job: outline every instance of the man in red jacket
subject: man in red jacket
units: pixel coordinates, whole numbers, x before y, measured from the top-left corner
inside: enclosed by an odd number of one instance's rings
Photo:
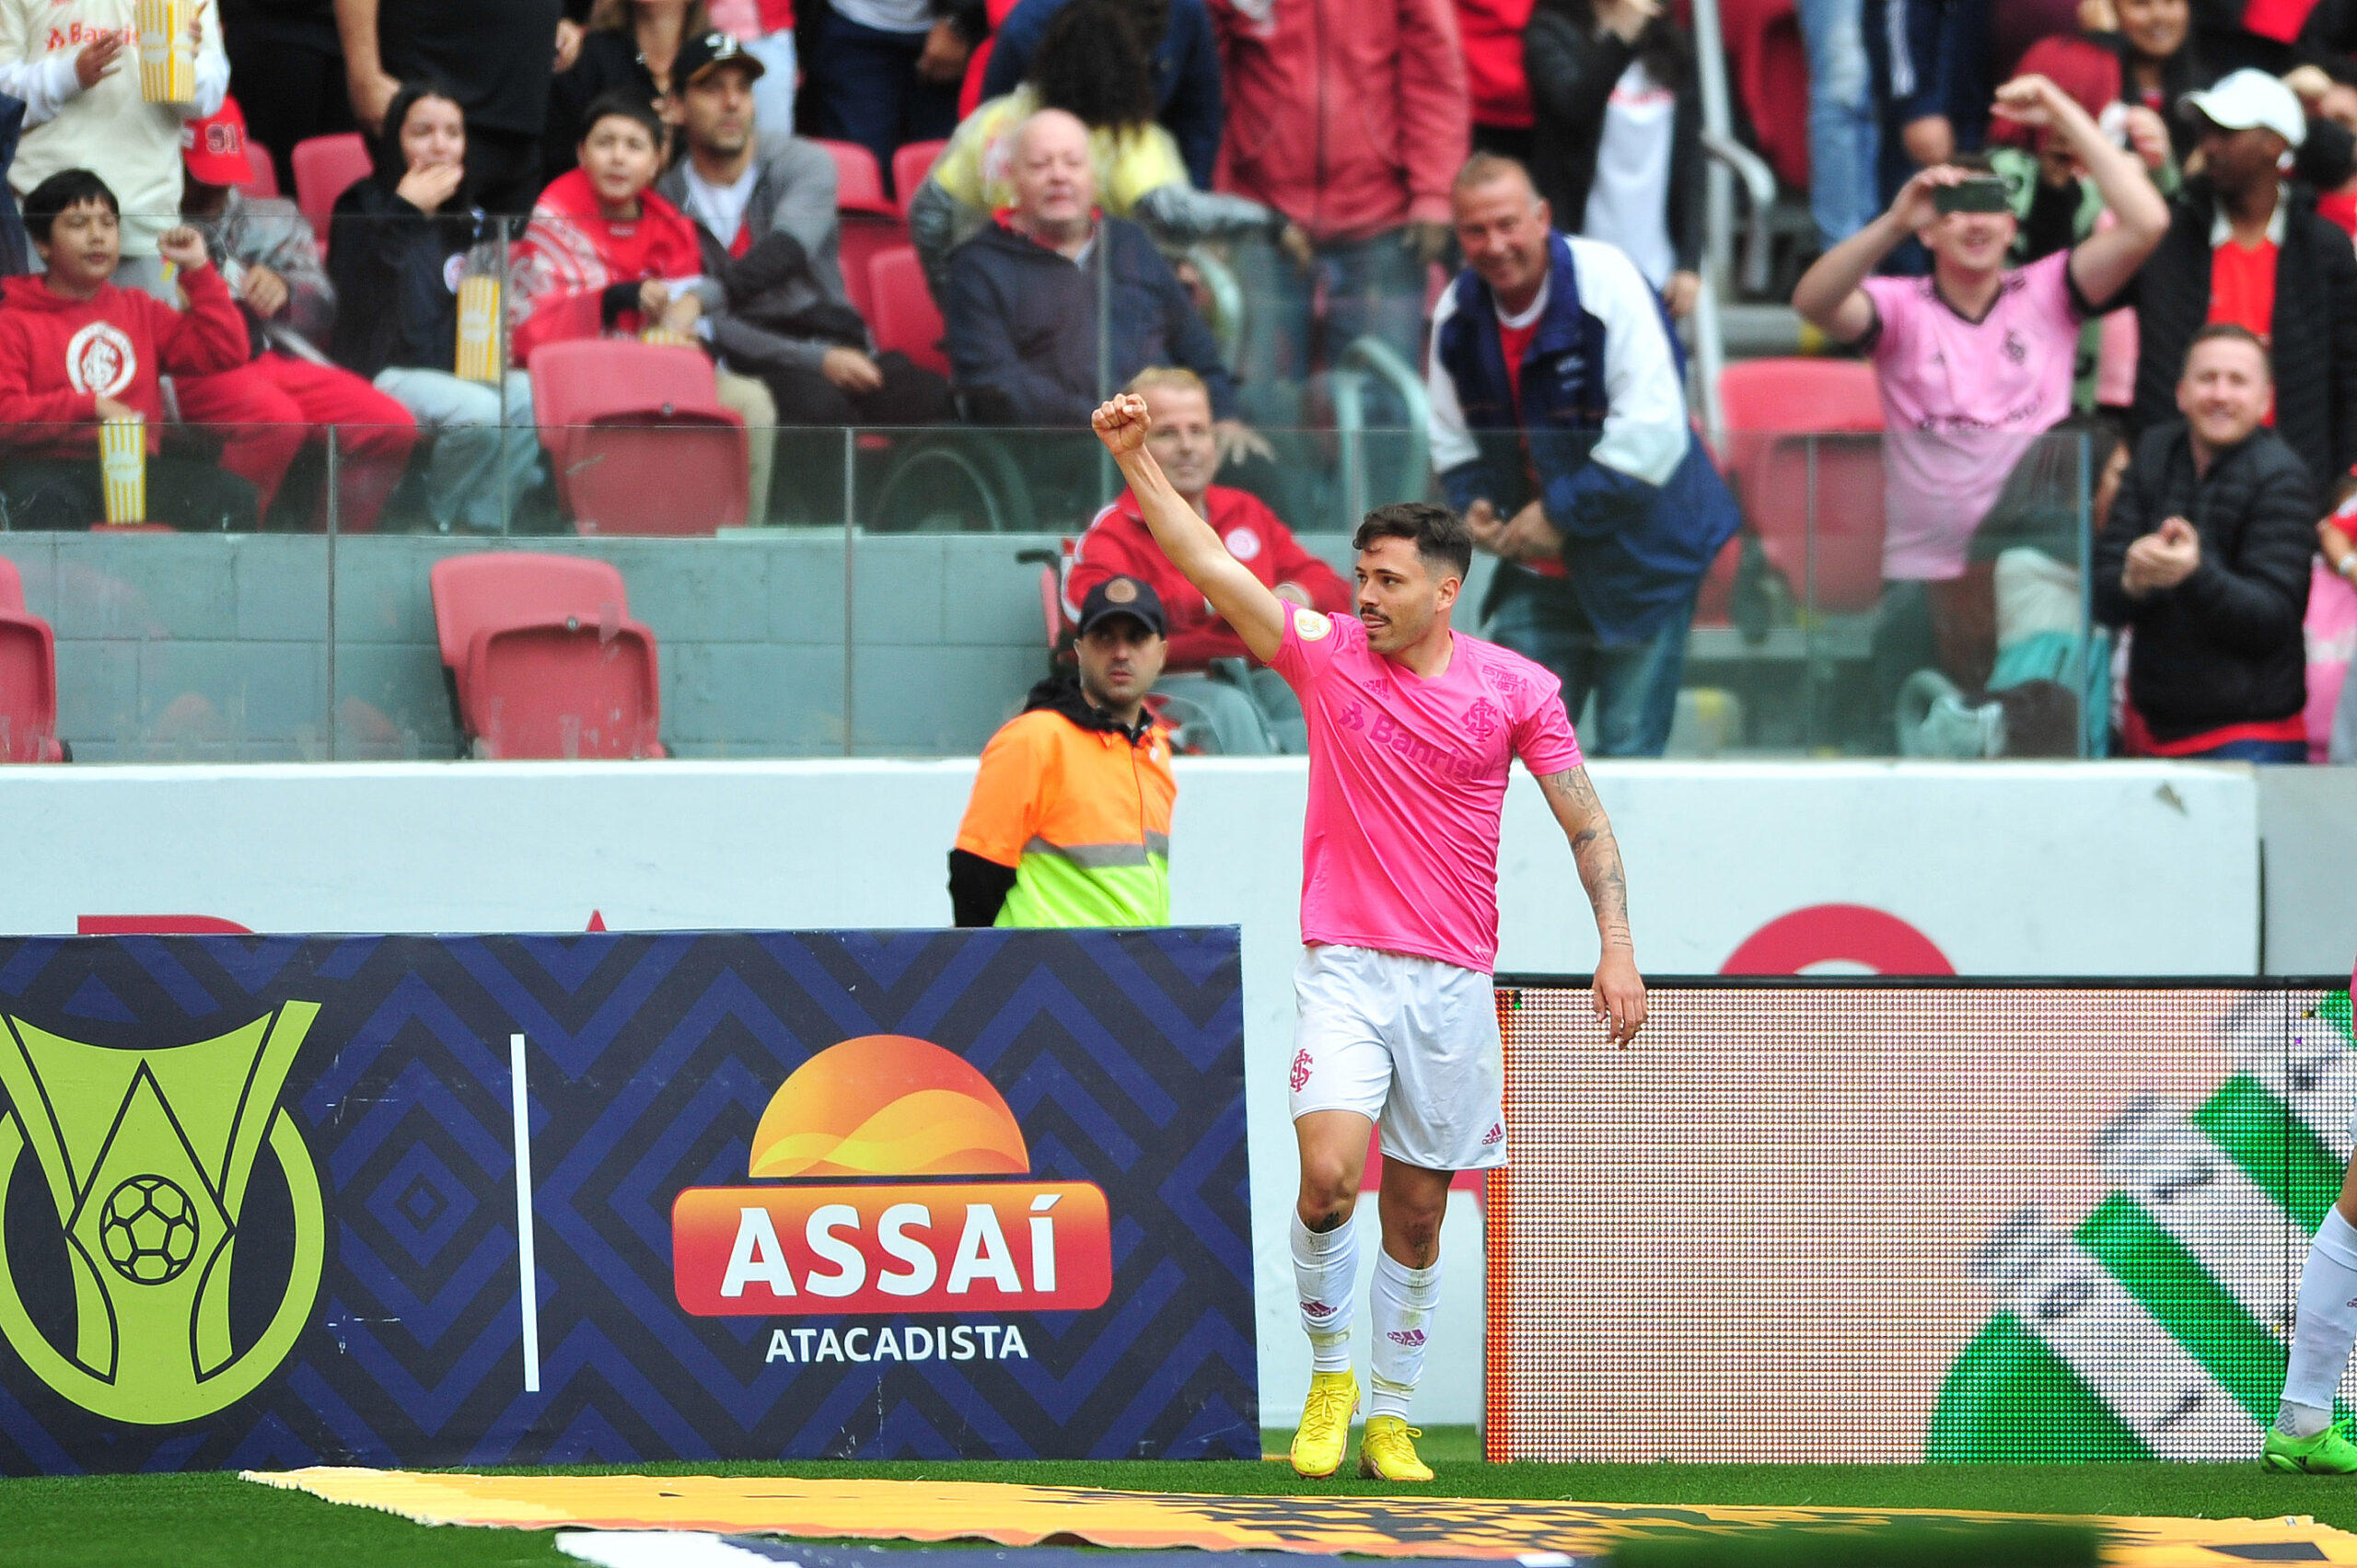
[[[1265,429],[1300,425],[1300,384],[1308,375],[1313,296],[1322,273],[1328,302],[1324,341],[1336,353],[1364,334],[1384,341],[1411,366],[1419,363],[1427,267],[1443,254],[1449,239],[1451,181],[1469,153],[1470,126],[1468,76],[1452,0],[1209,0],[1220,43],[1226,106],[1222,188],[1275,208],[1291,221],[1281,246],[1259,239],[1238,249],[1237,271],[1255,319],[1239,366],[1248,419]]]
[[[184,313],[111,282],[121,255],[120,208],[113,192],[91,171],[71,168],[46,179],[25,197],[24,223],[47,272],[0,282],[0,426],[10,426],[0,479],[0,505],[11,528],[85,527],[104,517],[97,424],[137,416],[145,423],[149,517],[186,528],[252,528],[257,521],[252,486],[203,462],[158,455],[157,426],[163,416],[158,376],[219,373],[245,363],[250,351],[246,325],[195,230],[182,226],[162,236],[158,255],[175,267],[189,305]]]
[[[1144,398],[1152,419],[1149,447],[1184,501],[1209,522],[1232,554],[1283,599],[1329,614],[1353,614],[1351,590],[1332,567],[1303,547],[1277,515],[1251,493],[1212,483],[1221,463],[1208,389],[1199,377],[1185,368],[1160,366],[1141,371],[1124,389]],[[1126,491],[1099,512],[1074,549],[1064,587],[1064,613],[1074,621],[1090,590],[1118,575],[1133,576],[1154,587],[1166,611],[1167,638],[1167,672],[1202,672],[1216,659],[1237,659],[1251,666],[1247,691],[1265,726],[1288,752],[1306,749],[1300,703],[1284,683],[1253,658],[1240,635],[1223,620],[1154,540],[1133,495]]]

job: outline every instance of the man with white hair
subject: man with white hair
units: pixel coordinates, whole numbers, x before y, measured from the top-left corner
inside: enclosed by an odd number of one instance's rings
[[[2170,226],[2139,273],[2131,296],[2141,329],[2133,414],[2141,431],[2177,418],[2177,385],[2193,337],[2208,322],[2243,325],[2267,345],[2274,386],[2273,427],[2305,461],[2319,496],[2357,460],[2357,264],[2348,236],[2317,214],[2315,195],[2291,180],[2292,157],[2306,138],[2306,119],[2294,94],[2276,77],[2246,68],[2179,100],[2178,113],[2200,128],[2204,172],[2187,182],[2172,206]]]
[[[1217,421],[1235,420],[1235,389],[1214,340],[1167,263],[1141,227],[1097,213],[1088,132],[1077,117],[1048,109],[1026,121],[1014,140],[1011,177],[1016,203],[952,254],[944,312],[955,379],[976,416],[988,422],[1067,428],[1086,422],[1100,401],[1148,366],[1182,366],[1202,378]],[[1109,338],[1100,346],[1100,322]]]

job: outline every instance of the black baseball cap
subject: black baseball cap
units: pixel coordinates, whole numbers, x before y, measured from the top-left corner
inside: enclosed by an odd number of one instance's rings
[[[682,87],[697,82],[704,74],[726,64],[744,69],[749,81],[764,75],[767,68],[759,58],[745,51],[735,36],[715,29],[691,36],[681,41],[675,59],[672,79]]]
[[[1115,575],[1091,588],[1083,603],[1077,629],[1080,635],[1086,635],[1103,621],[1117,616],[1126,616],[1136,620],[1157,636],[1167,635],[1164,608],[1155,589],[1141,580],[1126,575]]]

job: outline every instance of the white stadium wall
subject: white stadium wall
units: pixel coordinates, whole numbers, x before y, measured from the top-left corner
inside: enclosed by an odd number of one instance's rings
[[[111,916],[205,916],[260,932],[578,932],[596,915],[614,930],[932,926],[946,922],[946,861],[975,764],[935,762],[493,763],[14,769],[0,772],[0,931],[68,934]],[[1657,974],[1770,970],[1940,970],[1981,976],[2255,974],[2259,959],[2258,792],[2248,768],[2177,764],[1934,764],[1600,763],[1593,770],[1624,848],[1641,961]],[[1285,1238],[1294,1158],[1283,1108],[1305,772],[1298,761],[1182,761],[1174,841],[1174,918],[1242,926],[1263,1416],[1283,1425],[1306,1383],[1306,1350],[1295,1323]],[[1594,961],[1594,928],[1567,853],[1534,787],[1519,775],[1509,802],[1501,868],[1502,970],[1577,973]],[[1479,1416],[1480,1271],[1471,1193],[1458,1192],[1452,1211],[1447,1295],[1418,1419],[1466,1423]]]

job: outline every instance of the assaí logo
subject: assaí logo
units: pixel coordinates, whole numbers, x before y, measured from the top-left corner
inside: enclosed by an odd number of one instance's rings
[[[981,1073],[946,1049],[911,1036],[874,1035],[846,1040],[817,1054],[789,1076],[764,1110],[752,1140],[748,1177],[777,1185],[686,1189],[673,1205],[675,1295],[694,1316],[928,1316],[1086,1309],[1101,1306],[1111,1294],[1110,1227],[1106,1195],[1094,1183],[1025,1179],[1031,1164],[1022,1132],[1005,1102]],[[796,1362],[997,1359],[1028,1354],[1018,1326],[995,1322],[773,1330],[766,1358]]]
[[[36,1376],[64,1398],[105,1419],[157,1426],[203,1419],[253,1391],[290,1353],[318,1295],[325,1253],[324,1205],[316,1167],[279,1095],[319,1006],[294,1001],[237,1031],[209,1041],[157,1049],[112,1049],[73,1042],[11,1016],[0,1022],[0,1201],[5,1199],[29,1148],[54,1208],[56,1227],[0,1225],[0,1333]],[[292,1237],[240,1237],[240,1219],[265,1149],[291,1205]],[[52,1257],[71,1277],[71,1313],[61,1292],[26,1288]],[[258,1333],[250,1328],[250,1292],[267,1302],[280,1265],[286,1277]],[[54,1295],[52,1312],[32,1306]]]

